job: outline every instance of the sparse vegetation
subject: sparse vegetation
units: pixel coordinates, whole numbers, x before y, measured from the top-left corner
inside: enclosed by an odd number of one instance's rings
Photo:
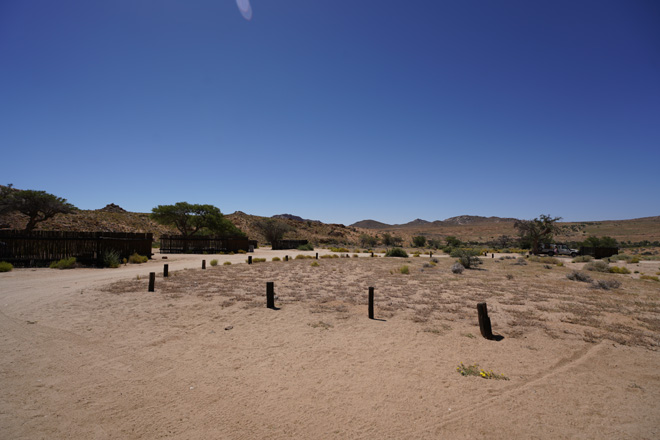
[[[582,273],[577,271],[572,271],[572,272],[566,275],[569,280],[590,283],[592,282],[592,278],[587,274]]]
[[[452,273],[457,274],[462,274],[464,270],[465,269],[463,265],[457,262],[453,264],[451,268]]]
[[[426,237],[422,236],[415,236],[412,238],[413,246],[416,247],[423,248],[426,244]]]
[[[589,262],[593,260],[593,257],[589,255],[581,255],[572,259],[572,262],[575,263],[585,262]]]
[[[132,264],[140,264],[145,263],[148,261],[148,257],[140,255],[136,253],[134,253],[129,257],[128,262]]]
[[[387,257],[391,257],[408,258],[408,255],[404,249],[395,247],[388,250],[387,251],[385,255]]]
[[[318,267],[321,265],[316,261],[314,261],[311,263],[311,267]]]
[[[404,265],[399,268],[399,272],[402,274],[409,274],[409,266],[405,265]]]
[[[309,242],[305,244],[303,244],[297,247],[297,250],[304,251],[312,251],[314,250],[314,246],[310,243]]]
[[[506,380],[510,380],[502,374],[497,374],[490,370],[483,370],[476,364],[466,366],[461,362],[456,370],[463,376],[476,376],[485,379]]]
[[[101,255],[101,263],[104,267],[108,267],[114,269],[118,268],[120,260],[119,259],[119,252],[113,249],[109,249],[104,251]]]
[[[348,249],[344,247],[331,247],[328,249],[332,252],[342,253],[346,253],[350,252],[349,249]]]
[[[52,269],[71,269],[75,267],[76,262],[76,258],[75,257],[71,257],[69,258],[60,260],[55,262],[55,261],[51,263],[49,267]]]
[[[611,273],[620,274],[629,274],[631,273],[630,270],[625,267],[622,267],[614,266],[609,268],[609,272]]]
[[[586,264],[585,263],[584,269],[586,270],[600,272],[609,272],[610,270],[608,263],[607,263],[603,261],[593,261]]]
[[[607,290],[615,289],[619,288],[621,284],[619,281],[615,280],[604,280],[600,279],[602,280],[596,280],[592,283],[593,287],[598,289]]]
[[[9,272],[13,270],[13,266],[12,264],[8,262],[7,262],[4,261],[0,262],[0,272]]]
[[[223,264],[223,265],[228,266],[232,264],[230,261],[225,261]]]
[[[280,257],[273,257],[272,260],[274,262],[276,262],[281,261]]]
[[[213,267],[214,267],[218,265],[218,260],[216,259],[214,259],[210,261],[210,265]]]
[[[481,259],[477,256],[482,255],[480,251],[474,249],[462,248],[457,248],[451,253],[451,257],[458,258],[457,262],[461,264],[465,269],[471,269],[478,265],[482,264]]]
[[[660,281],[660,278],[657,276],[645,275],[641,275],[640,278],[641,279],[645,280]]]

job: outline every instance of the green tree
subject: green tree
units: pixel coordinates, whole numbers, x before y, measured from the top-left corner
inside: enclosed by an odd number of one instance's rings
[[[282,239],[286,233],[292,230],[292,227],[283,221],[277,219],[271,218],[267,218],[259,220],[254,224],[262,233],[267,242],[270,242],[272,246]]]
[[[403,242],[403,239],[400,237],[394,236],[388,233],[384,233],[382,237],[382,241],[384,245],[388,247],[392,246],[396,246]]]
[[[448,246],[453,248],[462,246],[463,243],[457,237],[453,236],[447,236],[445,238],[447,245]]]
[[[224,217],[219,208],[212,205],[204,204],[192,204],[185,202],[179,202],[173,205],[159,205],[152,209],[151,218],[158,223],[176,227],[179,232],[185,237],[191,236],[200,232],[205,232],[222,237],[233,237],[244,236],[246,235],[230,221]]]
[[[8,186],[2,188],[0,192],[0,214],[15,212],[20,212],[28,217],[28,221],[25,227],[25,232],[29,232],[33,230],[37,224],[51,218],[60,213],[67,214],[72,212],[77,209],[65,199],[48,193],[44,191],[28,190],[15,190],[10,183]]]
[[[426,237],[422,236],[415,236],[411,239],[413,240],[413,245],[416,247],[422,248],[425,246],[426,242]]]
[[[359,239],[362,246],[363,247],[367,248],[371,248],[375,247],[378,243],[378,238],[374,236],[364,233],[360,235]]]
[[[589,236],[585,241],[581,243],[582,246],[587,247],[612,247],[610,248],[618,247],[618,243],[616,239],[612,238],[613,237],[605,236],[600,238],[593,236]]]
[[[562,219],[559,217],[553,218],[549,215],[541,215],[540,217],[532,220],[516,220],[514,226],[519,232],[523,244],[527,244],[531,247],[532,253],[537,254],[541,243],[550,243],[553,239],[553,234],[557,232],[558,227],[555,223]]]

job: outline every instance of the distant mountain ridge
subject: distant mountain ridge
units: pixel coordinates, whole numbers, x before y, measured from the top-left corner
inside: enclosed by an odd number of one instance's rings
[[[441,225],[467,225],[474,224],[515,222],[517,219],[513,218],[487,217],[479,216],[463,215],[441,220],[437,220],[432,222],[420,219],[416,219],[408,223],[391,225],[373,220],[363,220],[355,223],[349,226],[367,229],[405,228],[418,228],[418,227],[432,224],[440,226]]]

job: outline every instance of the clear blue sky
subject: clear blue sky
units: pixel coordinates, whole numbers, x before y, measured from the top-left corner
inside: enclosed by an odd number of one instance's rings
[[[660,2],[656,0],[519,0],[390,1],[386,0],[252,0],[253,19],[245,20],[234,0],[1,0],[0,13],[0,181],[24,189],[41,189],[66,198],[81,209],[97,209],[113,202],[130,211],[149,212],[153,206],[181,201],[215,204],[226,214],[239,210],[256,215],[293,214],[312,219],[349,224],[366,218],[400,224],[418,218],[437,220],[463,214],[525,218],[548,214],[570,221],[620,219],[660,215]]]

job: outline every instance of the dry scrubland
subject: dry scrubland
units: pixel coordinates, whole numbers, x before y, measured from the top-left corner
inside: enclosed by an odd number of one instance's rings
[[[454,275],[450,269],[455,260],[442,256],[434,267],[428,257],[320,259],[316,268],[310,259],[225,266],[221,255],[217,268],[173,271],[168,279],[156,278],[156,293],[148,293],[145,275],[72,292],[45,307],[22,306],[11,315],[2,313],[2,357],[0,374],[4,389],[0,404],[0,437],[5,438],[372,438],[660,438],[660,283],[617,274],[588,273],[595,279],[621,281],[619,289],[598,290],[587,283],[568,280],[566,274],[583,266],[564,258],[565,267],[535,263],[516,265],[517,259],[485,259],[481,268]],[[494,332],[505,339],[490,342],[480,337],[475,303],[487,301]],[[504,375],[510,380],[489,380],[457,373],[460,362]],[[274,280],[279,310],[265,309],[265,282]],[[367,320],[367,287],[376,287],[376,320]],[[651,274],[660,271],[657,260],[634,265],[635,270]],[[409,266],[408,276],[399,272],[403,265]]]

